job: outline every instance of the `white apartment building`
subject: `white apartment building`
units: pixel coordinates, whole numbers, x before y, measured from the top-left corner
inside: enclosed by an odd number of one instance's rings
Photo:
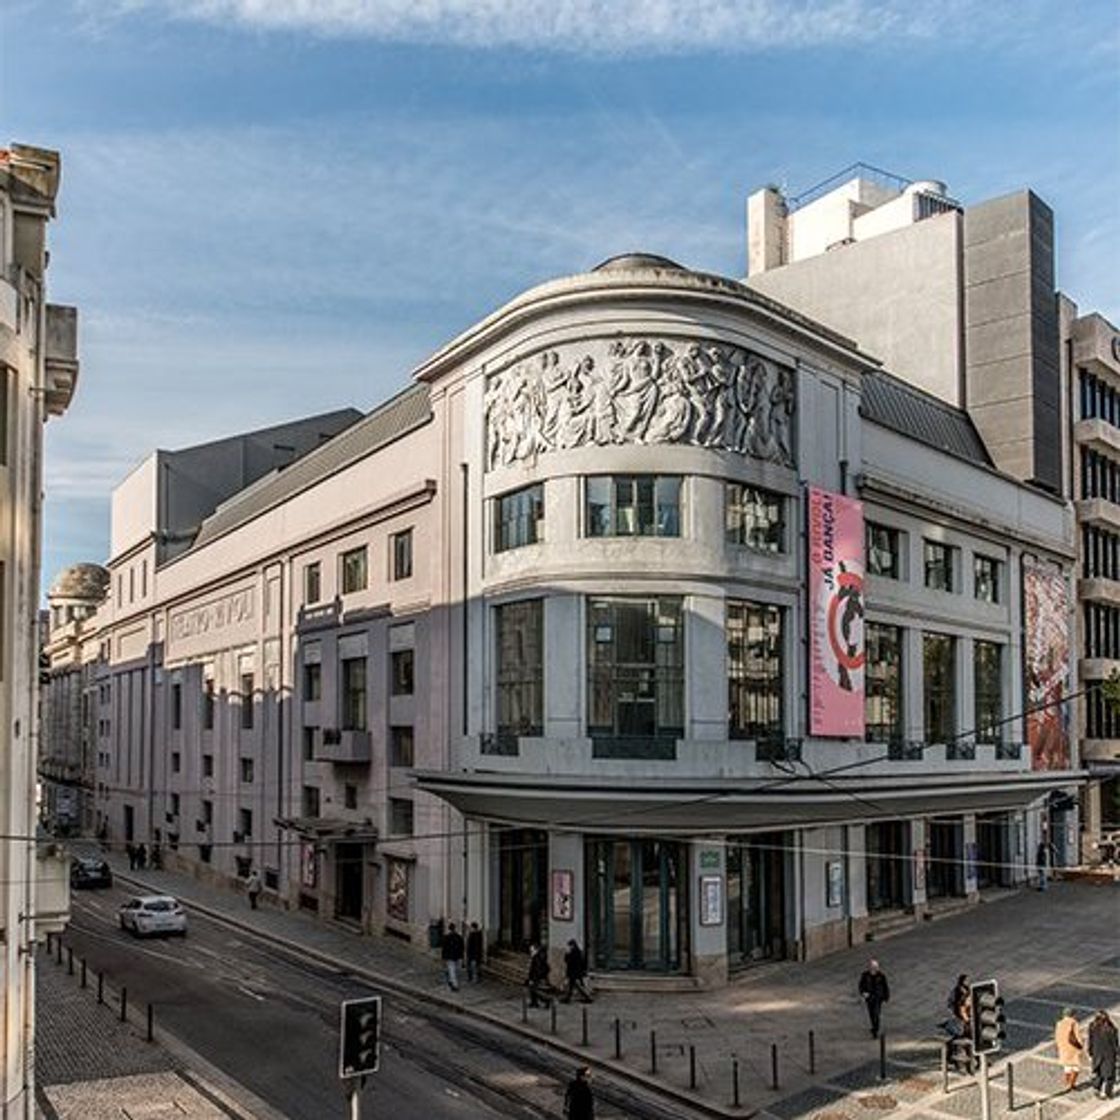
[[[51,842],[37,840],[36,767],[39,734],[38,711],[39,598],[43,423],[65,411],[74,392],[78,371],[75,309],[45,302],[46,226],[53,215],[61,168],[58,153],[15,143],[0,152],[0,511],[0,920],[0,1113],[5,1120],[30,1120],[34,1115],[35,946],[49,933],[63,929],[69,914],[67,861]]]
[[[169,454],[190,458],[192,489],[207,479],[207,449],[156,454],[114,493],[110,596],[94,616],[100,657],[92,686],[98,728],[97,825],[110,842],[159,842],[168,860],[231,883],[257,863],[272,902],[426,947],[434,924],[477,919],[495,955],[542,939],[558,954],[571,936],[587,945],[593,969],[621,984],[669,974],[686,984],[718,985],[761,958],[811,958],[1027,879],[1051,793],[1077,789],[1078,736],[1057,717],[1077,681],[1066,674],[1075,551],[1072,509],[1058,497],[1000,471],[966,412],[888,374],[847,338],[738,282],[634,254],[525,292],[438,351],[403,392],[358,420],[344,413],[332,438],[239,487],[218,487],[170,532],[164,523],[179,499]],[[1023,720],[1029,692],[1051,700],[1039,719]],[[814,581],[829,578],[844,592],[825,602]],[[292,428],[319,431],[318,417]]]
[[[1099,314],[1078,314],[1077,305],[1054,289],[1054,214],[1029,190],[966,206],[951,198],[944,183],[928,180],[912,182],[857,164],[799,196],[788,199],[772,187],[755,192],[748,203],[748,285],[849,335],[896,374],[952,405],[966,409],[999,469],[1076,502],[1079,559],[1077,654],[1085,693],[1071,713],[1081,729],[1083,760],[1093,779],[1082,789],[1083,858],[1090,863],[1100,858],[1102,836],[1120,840],[1120,725],[1095,684],[1120,668],[1120,568],[1116,559],[1120,526],[1120,333]]]

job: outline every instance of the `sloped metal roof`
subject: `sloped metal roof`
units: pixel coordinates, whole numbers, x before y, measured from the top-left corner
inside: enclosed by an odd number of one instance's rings
[[[427,422],[432,415],[427,384],[417,384],[406,389],[336,436],[321,447],[307,454],[289,466],[271,473],[233,497],[204,520],[190,549],[195,549],[249,521],[313,485],[322,478],[332,475]]]
[[[993,462],[968,413],[938,399],[881,370],[869,369],[864,372],[861,414],[864,418],[968,462],[992,468]]]

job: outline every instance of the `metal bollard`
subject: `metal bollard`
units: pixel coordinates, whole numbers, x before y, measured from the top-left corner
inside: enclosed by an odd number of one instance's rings
[[[695,1044],[689,1044],[689,1081],[690,1089],[696,1089],[696,1061]]]
[[[886,1080],[887,1076],[886,1053],[886,1033],[880,1035],[879,1040],[879,1076],[880,1080]]]
[[[74,958],[72,946],[67,946],[67,965],[68,975],[74,975]]]
[[[740,1101],[739,1064],[737,1057],[732,1057],[732,1080],[733,1102],[733,1107],[740,1107]]]
[[[778,1047],[776,1043],[771,1043],[771,1088],[776,1092],[779,1088]]]
[[[550,1009],[550,1033],[554,1036],[557,1032],[557,1020],[556,999],[551,1000],[549,1005]]]
[[[617,1016],[614,1021],[615,1035],[615,1051],[614,1056],[616,1060],[620,1060],[622,1056],[621,1031],[621,1024],[620,1020]]]
[[[528,1005],[527,998],[523,992],[521,999],[522,1017],[522,1023],[528,1023]]]
[[[650,1052],[651,1074],[656,1075],[657,1069],[656,1030],[650,1029]]]
[[[127,988],[122,986],[120,996],[120,1020],[123,1022],[127,1021]]]
[[[55,938],[56,952],[56,962],[61,965],[62,961],[62,945],[61,934]]]
[[[153,1006],[150,1002],[147,1004],[146,1019],[146,1039],[149,1043],[153,1041]]]
[[[1007,1105],[1008,1111],[1015,1111],[1014,1070],[1013,1062],[1009,1060],[1006,1067],[1007,1079]]]
[[[808,1061],[810,1074],[815,1074],[815,1032],[811,1028],[808,1033]]]
[[[98,972],[97,999],[98,1003],[100,1004],[104,1003],[103,992],[103,985],[104,977],[102,972]]]
[[[581,1007],[582,1015],[582,1045],[586,1047],[589,1043],[588,1016],[587,1006]]]
[[[81,986],[83,989],[87,987],[87,962],[84,957],[81,961]]]

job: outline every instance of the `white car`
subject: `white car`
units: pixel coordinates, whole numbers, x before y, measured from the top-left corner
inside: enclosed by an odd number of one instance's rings
[[[136,936],[163,934],[177,934],[185,937],[187,932],[187,916],[179,902],[174,897],[154,895],[150,896],[133,896],[119,908],[119,922],[121,930],[129,930]]]

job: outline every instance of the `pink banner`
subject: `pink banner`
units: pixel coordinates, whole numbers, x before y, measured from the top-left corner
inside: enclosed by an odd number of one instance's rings
[[[864,623],[864,528],[862,504],[856,500],[811,487],[808,491],[808,570],[810,665],[810,734],[833,737],[863,737],[865,724],[864,693],[865,667]]]
[[[1026,734],[1033,770],[1062,770],[1070,767],[1069,715],[1066,697],[1071,660],[1070,615],[1069,589],[1065,574],[1059,568],[1025,557],[1022,562],[1026,708]]]

